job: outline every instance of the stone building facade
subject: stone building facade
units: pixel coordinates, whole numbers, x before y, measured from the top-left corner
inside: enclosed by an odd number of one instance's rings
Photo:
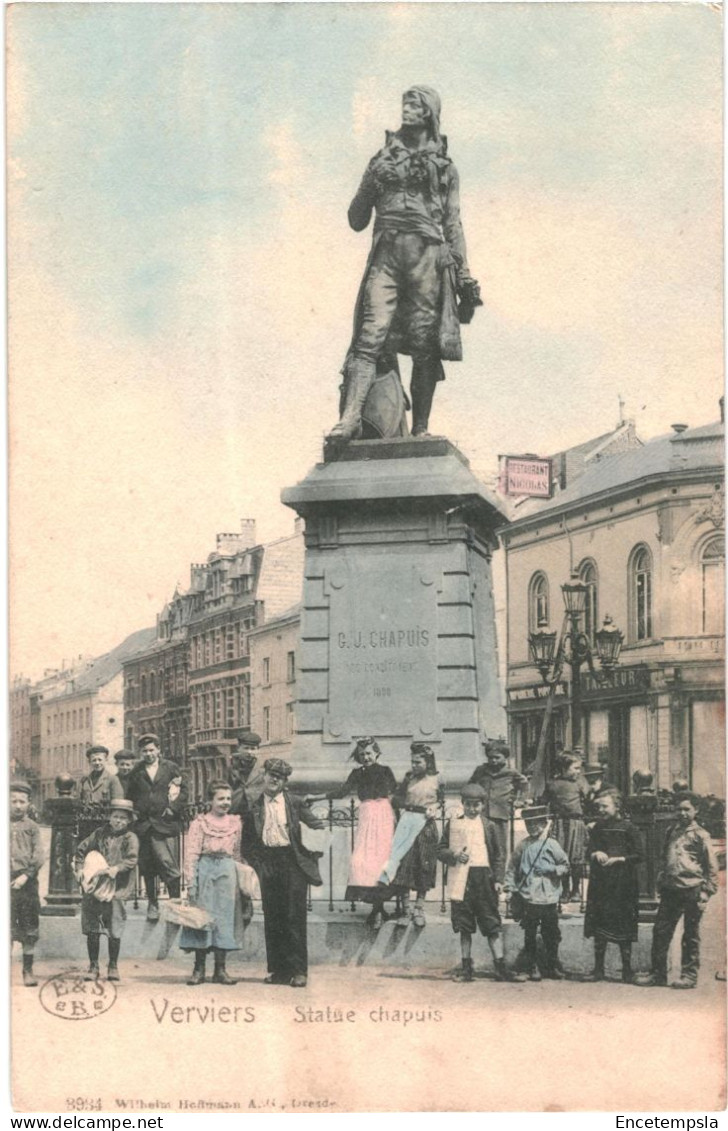
[[[250,631],[251,710],[252,728],[262,738],[261,757],[276,756],[290,761],[295,731],[295,718],[298,644],[300,627],[300,605],[295,605],[292,609]]]
[[[584,628],[591,640],[607,613],[625,634],[621,658],[612,680],[601,683],[582,668],[583,737],[588,759],[607,761],[610,779],[624,790],[635,770],[650,769],[659,788],[670,788],[673,779],[686,777],[697,792],[724,796],[725,709],[724,684],[725,531],[723,481],[723,421],[701,427],[674,426],[671,433],[645,444],[627,445],[623,451],[598,451],[547,501],[528,500],[516,509],[517,516],[501,534],[506,560],[507,608],[507,690],[510,739],[519,764],[526,767],[534,758],[548,692],[529,656],[528,635],[545,622],[558,631],[563,617],[562,585],[574,569],[589,588]],[[569,669],[565,666],[562,685],[556,691],[550,746],[569,745]]]
[[[22,775],[29,779],[32,773],[31,722],[31,681],[20,675],[12,680],[9,696],[9,763],[11,776]]]
[[[38,701],[40,750],[40,791],[42,801],[55,795],[55,778],[59,772],[68,772],[78,782],[87,772],[86,751],[90,746],[100,744],[106,746],[112,754],[123,745],[123,662],[145,648],[154,637],[154,628],[147,628],[132,634],[109,653],[85,663],[80,669],[50,677]]]
[[[237,746],[240,731],[257,729],[252,720],[250,633],[269,616],[275,617],[295,602],[301,591],[303,560],[303,535],[298,527],[291,536],[265,544],[256,543],[256,529],[253,520],[243,520],[241,533],[217,535],[215,550],[204,563],[192,564],[189,590],[176,594],[158,617],[156,637],[147,649],[124,665],[124,744],[134,750],[140,734],[151,731],[160,736],[164,756],[172,758],[187,769],[192,797],[203,798],[210,779],[227,774],[230,754]]]

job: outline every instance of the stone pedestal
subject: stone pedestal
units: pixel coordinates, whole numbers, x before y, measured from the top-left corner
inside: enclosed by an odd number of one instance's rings
[[[474,477],[464,456],[445,439],[355,441],[329,453],[300,484],[282,491],[282,501],[305,519],[306,558],[298,674],[297,736],[294,748],[296,786],[318,787],[341,780],[348,771],[347,758],[357,737],[372,735],[381,743],[384,761],[399,774],[409,765],[409,743],[419,740],[433,745],[444,780],[452,787],[467,779],[481,757],[481,736],[505,733],[505,716],[501,705],[490,560],[497,546],[496,529],[505,519],[494,496]]]

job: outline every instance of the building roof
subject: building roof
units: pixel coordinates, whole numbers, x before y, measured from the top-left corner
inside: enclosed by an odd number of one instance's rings
[[[89,662],[85,669],[74,678],[69,680],[63,693],[64,695],[95,692],[108,683],[121,672],[123,663],[138,654],[147,650],[156,638],[156,627],[148,627],[132,634],[111,651]]]
[[[724,423],[716,422],[710,424],[658,437],[637,448],[614,454],[603,460],[596,459],[588,464],[581,476],[549,500],[527,499],[515,508],[513,525],[532,517],[578,504],[614,491],[651,480],[679,476],[685,473],[707,471],[711,469],[722,470],[724,462]]]
[[[298,602],[279,614],[250,630],[250,635],[258,635],[275,628],[287,622],[300,618],[302,607],[302,602]]]

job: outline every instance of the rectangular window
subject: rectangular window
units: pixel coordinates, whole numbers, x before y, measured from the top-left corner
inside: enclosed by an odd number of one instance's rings
[[[229,660],[235,658],[235,630],[236,626],[233,624],[226,625],[225,636],[225,658]]]
[[[86,728],[90,728],[90,709],[91,708],[87,707],[85,713],[85,722]]]
[[[296,675],[295,652],[290,650],[287,654],[287,682],[291,682],[295,681]]]
[[[264,741],[271,741],[271,708],[267,706],[263,708],[263,719]]]
[[[226,688],[226,720],[225,724],[227,728],[234,728],[236,724],[235,701],[235,690],[233,686]]]
[[[286,732],[288,737],[295,735],[295,705],[292,701],[286,704]]]
[[[270,685],[270,658],[266,656],[263,660],[263,672],[262,681],[264,686]]]

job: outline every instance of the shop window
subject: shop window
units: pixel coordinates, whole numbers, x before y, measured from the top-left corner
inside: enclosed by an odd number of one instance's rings
[[[725,600],[725,545],[722,536],[717,536],[709,540],[702,551],[701,560],[702,632],[708,634],[724,634]]]
[[[529,619],[529,632],[534,632],[540,627],[547,625],[549,621],[549,598],[548,581],[546,575],[539,571],[533,575],[529,584],[529,597],[528,601]]]

